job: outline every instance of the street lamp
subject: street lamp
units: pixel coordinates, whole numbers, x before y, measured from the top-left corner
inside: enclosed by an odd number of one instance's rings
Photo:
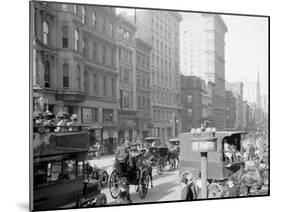
[[[200,134],[198,134],[200,128],[195,129],[197,130],[193,129],[192,128],[192,132],[191,132],[194,136],[196,133],[197,137],[192,138],[192,151],[196,152],[200,152],[201,156],[201,179],[202,185],[201,198],[206,199],[207,197],[207,167],[208,159],[207,161],[208,153],[209,152],[216,151],[217,149],[217,138],[213,136],[204,137],[200,137]]]

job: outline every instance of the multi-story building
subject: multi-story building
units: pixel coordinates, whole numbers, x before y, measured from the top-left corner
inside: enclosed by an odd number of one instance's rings
[[[243,130],[247,130],[249,126],[250,114],[249,115],[250,111],[249,112],[250,108],[248,107],[250,107],[247,102],[248,101],[243,101],[243,111],[242,124],[242,128]]]
[[[228,30],[223,20],[219,15],[192,13],[182,13],[183,19],[181,23],[181,72],[185,75],[197,76],[206,81],[211,81],[214,85],[213,100],[214,124],[217,129],[224,129],[226,125],[225,96],[225,40],[224,42],[225,34]]]
[[[106,153],[112,153],[114,144],[117,137],[117,110],[118,106],[117,91],[117,48],[116,44],[117,26],[117,20],[114,8],[106,7],[56,3],[48,2],[33,2],[34,10],[34,33],[32,37],[34,44],[33,55],[34,59],[33,68],[34,87],[43,98],[48,110],[56,114],[59,112],[65,112],[70,115],[76,113],[82,125],[91,125],[93,129],[90,136],[92,145],[98,140],[102,142],[102,150]]]
[[[243,83],[241,82],[237,82],[235,83],[226,83],[226,88],[232,92],[234,97],[235,97],[236,101],[236,116],[235,127],[237,130],[241,130],[242,129],[243,121]]]
[[[119,13],[118,18],[118,38],[117,42],[118,46],[118,61],[119,79],[118,84],[119,82],[119,97],[120,103],[118,113],[118,139],[129,139],[129,141],[136,139],[137,133],[137,128],[136,93],[136,74],[135,51],[135,40],[136,26],[125,16]]]
[[[136,44],[136,93],[137,101],[138,132],[138,138],[142,140],[143,139],[152,135],[152,129],[151,131],[152,126],[151,107],[151,83],[150,79],[151,73],[151,64],[150,60],[151,56],[151,45],[140,39],[136,38],[135,40]]]
[[[180,14],[176,12],[156,10],[137,10],[135,19],[137,27],[137,37],[138,37],[148,43],[152,46],[151,59],[151,80],[152,78],[151,87],[151,103],[153,118],[153,136],[159,136],[162,141],[166,141],[168,138],[177,136],[178,132],[180,132],[180,112],[181,108],[180,103],[180,72],[179,65],[180,61],[179,50],[179,24],[182,19]]]
[[[233,129],[231,130],[235,129],[236,113],[236,99],[231,91],[226,90],[226,127],[228,130]]]
[[[202,126],[209,127],[207,126],[212,126],[213,117],[212,116],[212,104],[211,100],[212,98],[211,94],[209,90],[212,89],[212,85],[206,85],[205,81],[198,77],[194,76],[187,76],[181,75],[180,81],[181,87],[181,102],[183,107],[182,112],[182,131],[185,132],[189,131],[193,128],[198,128]]]

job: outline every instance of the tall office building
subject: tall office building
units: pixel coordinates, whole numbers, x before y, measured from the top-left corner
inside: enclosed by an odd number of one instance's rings
[[[225,34],[228,29],[222,18],[218,15],[194,13],[182,13],[183,19],[181,23],[180,37],[181,39],[181,74],[186,75],[197,76],[205,80],[214,83],[213,108],[214,125],[219,129],[224,129],[226,126],[225,95]]]
[[[182,19],[179,13],[175,12],[156,10],[137,10],[135,19],[137,27],[137,37],[138,37],[148,43],[152,46],[151,55],[151,103],[153,118],[153,136],[159,136],[164,141],[171,137],[177,136],[178,132],[180,132],[180,113],[181,109],[180,102],[180,71],[179,66],[180,62],[179,47],[179,24]]]
[[[245,85],[241,82],[238,82],[234,83],[226,83],[226,89],[232,92],[234,97],[235,97],[236,101],[236,113],[235,128],[239,130],[243,129],[242,128],[243,122],[243,94],[244,96],[243,90],[244,92],[243,85]]]

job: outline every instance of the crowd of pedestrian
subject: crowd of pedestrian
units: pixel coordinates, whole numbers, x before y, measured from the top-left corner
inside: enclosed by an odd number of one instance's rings
[[[47,111],[43,113],[39,112],[35,112],[33,115],[33,120],[34,132],[37,132],[40,128],[44,127],[45,131],[54,132],[68,132],[79,131],[80,129],[78,121],[78,117],[75,113],[70,116],[67,113],[63,112],[58,112],[57,116],[49,111]]]

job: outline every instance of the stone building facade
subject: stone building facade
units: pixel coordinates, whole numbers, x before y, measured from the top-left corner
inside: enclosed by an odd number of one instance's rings
[[[117,47],[116,43],[117,33],[117,20],[114,8],[84,5],[54,3],[34,2],[34,18],[33,55],[34,59],[33,70],[33,75],[34,95],[43,96],[45,108],[54,113],[65,112],[70,115],[74,113],[78,115],[79,122],[83,125],[91,125],[93,129],[91,135],[91,143],[93,144],[98,141],[102,142],[102,150],[106,153],[112,153],[117,137],[117,111],[118,105],[117,82],[118,78],[117,63]]]
[[[124,15],[120,14],[118,17],[118,42],[117,40],[118,48],[118,54],[119,86],[119,98],[118,121],[118,138],[121,139],[127,139],[127,138],[131,141],[137,137],[137,122],[136,99],[136,79],[135,44],[135,40],[136,26]]]
[[[182,19],[180,14],[176,12],[156,10],[146,10],[142,11],[137,11],[135,19],[137,27],[137,37],[152,45],[151,56],[151,72],[150,76],[151,82],[151,107],[153,122],[153,130],[152,135],[160,138],[162,142],[166,142],[169,138],[174,137],[181,131],[180,120],[181,116],[180,91],[180,70],[179,65],[180,61],[179,50],[179,24]]]
[[[183,20],[181,23],[181,65],[181,70],[184,75],[196,76],[201,78],[206,81],[206,83],[210,82],[214,84],[213,101],[213,124],[217,129],[221,130],[226,127],[225,95],[225,34],[228,29],[221,16],[211,14],[189,13],[183,13]]]
[[[138,123],[138,136],[140,140],[142,140],[147,137],[152,136],[152,132],[151,128],[152,128],[151,105],[151,82],[150,78],[151,74],[151,45],[140,39],[136,38],[136,92],[136,96],[137,102],[136,100]]]

